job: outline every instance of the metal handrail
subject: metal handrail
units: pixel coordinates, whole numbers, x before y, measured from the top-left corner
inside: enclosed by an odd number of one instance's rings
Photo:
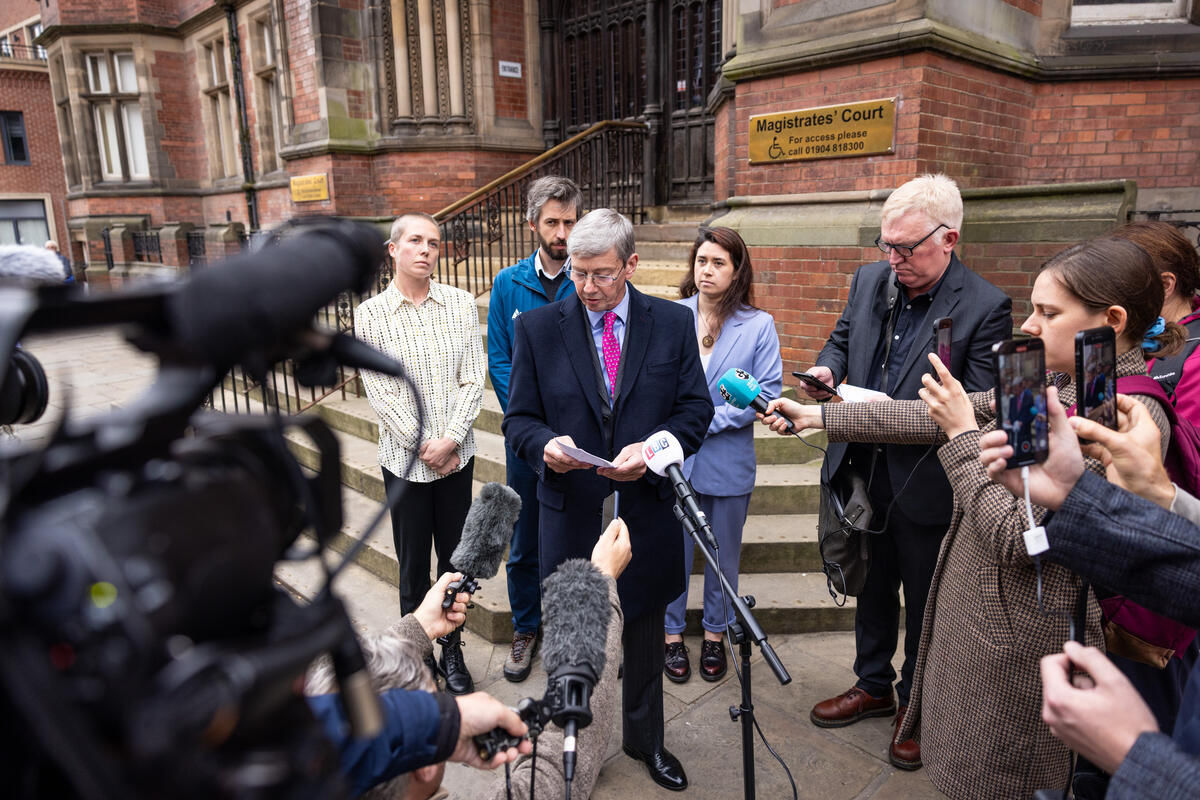
[[[438,263],[437,281],[480,295],[490,290],[494,273],[528,255],[535,245],[525,219],[527,185],[540,176],[553,174],[571,178],[582,188],[585,208],[612,207],[639,223],[645,219],[645,150],[649,127],[639,122],[605,121],[596,124],[435,213],[442,232],[443,254]],[[209,404],[217,409],[248,414],[252,409],[252,394],[258,394],[253,403],[264,411],[276,410],[299,414],[338,392],[343,398],[358,376],[355,370],[342,370],[334,387],[320,391],[300,389],[293,365],[285,361],[267,377],[267,385],[257,386],[239,371],[230,372],[226,386],[232,390],[232,410],[226,403],[224,391],[210,397]],[[385,262],[374,285],[361,295],[344,294],[317,318],[326,327],[353,334],[355,309],[363,301],[385,290],[391,279],[391,266]]]
[[[584,208],[612,207],[637,222],[645,221],[645,155],[649,126],[639,122],[605,121],[594,125],[434,214],[441,227],[444,257],[439,262],[437,280],[466,290],[477,296],[489,290],[494,272],[527,256],[537,244],[526,222],[526,189],[535,179],[550,174],[571,178],[581,187]]]
[[[596,123],[543,153],[435,213],[434,218],[441,221],[461,208],[501,187],[529,174],[538,167],[577,146],[597,132],[612,129],[630,129],[648,131],[649,127],[646,123],[625,121],[606,120]]]

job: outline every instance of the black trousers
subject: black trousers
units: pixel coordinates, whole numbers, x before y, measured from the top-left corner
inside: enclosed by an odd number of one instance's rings
[[[624,669],[622,683],[623,717],[623,745],[647,754],[662,748],[664,734],[663,677],[665,649],[663,643],[663,629],[665,618],[665,604],[644,613],[633,619],[626,619],[623,634]]]
[[[390,504],[398,494],[402,497],[392,512],[393,537],[399,566],[399,590],[401,613],[408,614],[415,610],[431,587],[430,566],[431,543],[437,554],[437,575],[452,570],[450,556],[460,540],[463,524],[470,505],[474,458],[460,471],[428,483],[406,481],[381,467],[386,493]]]
[[[873,696],[880,697],[889,694],[896,676],[892,663],[899,637],[900,588],[903,584],[905,609],[904,659],[896,691],[900,705],[907,705],[917,658],[926,603],[942,540],[947,530],[947,523],[928,525],[915,522],[906,516],[898,505],[892,505],[885,532],[872,537],[871,567],[863,589],[857,599],[855,618],[856,657],[853,668],[858,679],[856,685]],[[892,498],[891,486],[884,449],[876,461],[869,492],[876,511],[870,527],[877,529],[882,523]],[[855,447],[853,463],[866,474],[871,446]],[[911,484],[905,492],[915,491]]]

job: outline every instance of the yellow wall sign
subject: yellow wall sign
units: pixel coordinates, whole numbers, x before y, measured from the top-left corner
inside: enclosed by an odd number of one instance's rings
[[[298,203],[325,200],[329,200],[329,192],[326,174],[318,174],[292,177],[290,181],[290,188],[292,201]]]
[[[749,121],[749,160],[751,164],[759,164],[828,158],[838,158],[888,153],[894,152],[895,112],[895,97],[863,102],[752,116]]]

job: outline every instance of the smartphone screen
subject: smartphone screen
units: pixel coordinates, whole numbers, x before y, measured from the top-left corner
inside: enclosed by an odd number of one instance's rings
[[[934,321],[933,325],[935,341],[935,351],[939,360],[949,369],[951,365],[951,353],[952,319],[947,316]]]
[[[1116,429],[1117,423],[1115,363],[1115,336],[1112,327],[1104,326],[1077,333],[1075,343],[1076,349],[1077,413],[1109,428]]]
[[[1045,360],[1042,340],[1035,339],[1013,340],[998,343],[993,347],[996,396],[997,426],[1008,434],[1009,443],[1013,448],[1013,456],[1008,459],[1008,469],[1045,461],[1049,449],[1045,386]]]

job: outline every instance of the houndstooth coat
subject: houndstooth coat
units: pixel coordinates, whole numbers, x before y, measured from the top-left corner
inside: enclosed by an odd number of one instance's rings
[[[990,391],[970,394],[981,430],[965,433],[948,442],[921,401],[827,404],[823,412],[829,440],[942,445],[937,452],[954,492],[953,515],[939,554],[926,605],[910,705],[899,734],[901,740],[915,735],[921,743],[923,761],[935,786],[951,798],[1026,798],[1039,788],[1064,788],[1069,772],[1069,752],[1041,720],[1040,658],[1062,649],[1083,583],[1075,573],[1049,562],[1042,563],[1044,616],[1038,608],[1035,566],[1026,551],[1022,534],[1028,527],[1023,502],[989,479],[978,459],[980,434],[996,427]],[[1085,640],[1088,645],[1104,647],[1098,604],[1089,591]],[[1145,363],[1139,348],[1117,357],[1117,376],[1145,374]],[[1067,375],[1053,375],[1063,406],[1075,404],[1075,388]],[[1143,400],[1160,428],[1169,438],[1169,426],[1157,402]],[[1039,523],[1047,510],[1034,506],[1034,517]],[[1089,468],[1100,472],[1100,463],[1089,460]]]

